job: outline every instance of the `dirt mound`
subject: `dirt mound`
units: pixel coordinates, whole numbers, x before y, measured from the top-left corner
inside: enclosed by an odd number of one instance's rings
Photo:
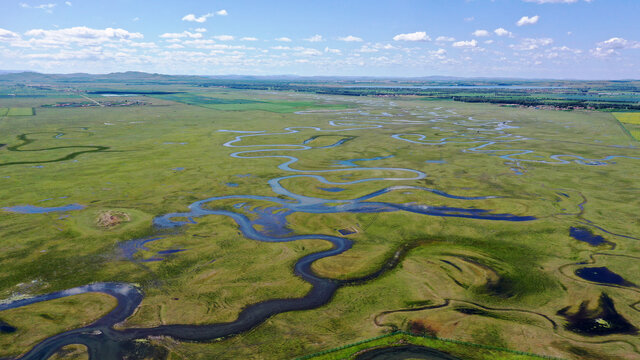
[[[130,222],[130,216],[126,212],[120,211],[106,211],[99,214],[96,220],[96,225],[103,228],[111,228],[120,224],[124,222]]]

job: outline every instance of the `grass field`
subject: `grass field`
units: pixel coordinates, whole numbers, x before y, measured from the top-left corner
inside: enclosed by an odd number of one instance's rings
[[[199,106],[211,109],[223,111],[265,111],[277,113],[290,113],[303,110],[318,109],[328,110],[335,109],[345,109],[347,106],[343,104],[324,104],[308,101],[301,101],[263,100],[239,98],[237,92],[230,93],[219,93],[214,96],[210,94],[204,93],[195,94],[191,93],[166,95],[156,95],[158,98],[180,102],[191,105]]]
[[[0,108],[0,116],[30,116],[34,115],[34,113],[33,108],[25,107],[13,107],[9,108]]]
[[[103,294],[92,293],[78,295],[66,298],[53,300],[48,302],[31,305],[27,307],[9,310],[0,312],[0,321],[10,324],[16,331],[12,333],[0,333],[0,352],[3,356],[20,354],[38,342],[62,331],[80,327],[98,319],[110,311],[116,304],[116,299]]]
[[[7,113],[7,116],[30,116],[34,115],[34,113],[33,108],[25,107],[10,107]]]
[[[294,201],[270,187],[268,180],[289,175],[323,175],[325,184],[316,177],[293,177],[281,180],[283,189],[312,198],[335,201],[360,198],[384,188],[395,187],[366,201],[436,208],[486,209],[491,214],[534,216],[537,220],[517,222],[425,215],[410,211],[320,213],[302,210],[287,215],[287,229],[296,234],[338,235],[340,229],[353,229],[351,250],[315,262],[311,267],[318,275],[338,279],[349,279],[370,275],[397,257],[397,264],[375,279],[341,287],[328,304],[317,309],[277,314],[249,332],[217,341],[196,343],[154,337],[147,343],[166,350],[170,359],[295,358],[420,325],[441,338],[570,359],[632,358],[639,356],[640,342],[635,334],[588,335],[567,329],[568,317],[558,313],[578,314],[581,304],[599,315],[598,300],[604,292],[612,299],[618,315],[640,328],[637,287],[604,284],[577,277],[577,268],[605,266],[632,284],[640,284],[636,263],[640,255],[637,180],[640,176],[640,152],[612,114],[588,111],[550,111],[442,101],[421,101],[411,97],[376,98],[177,87],[181,94],[145,96],[150,105],[127,108],[42,108],[28,121],[0,121],[0,172],[0,208],[27,205],[52,208],[72,204],[84,205],[80,210],[32,214],[0,210],[0,299],[41,294],[97,282],[124,282],[139,285],[145,296],[136,312],[116,328],[151,327],[167,324],[203,324],[234,320],[242,308],[264,300],[305,296],[311,286],[293,273],[293,266],[302,256],[330,248],[329,242],[315,239],[269,244],[244,238],[232,218],[216,215],[195,218],[194,223],[163,233],[152,227],[153,217],[187,210],[190,203],[215,196],[239,195],[209,204],[212,208],[232,210],[255,220],[264,209],[282,206],[266,197]],[[18,341],[15,335],[0,333],[0,357],[22,353],[43,338],[98,318],[113,304],[91,297],[73,297],[0,312],[0,319],[13,326],[35,322],[42,314],[55,313],[59,322],[44,329],[24,326]],[[36,107],[70,99],[68,97],[0,99],[1,108]],[[571,227],[585,227],[611,244],[591,245],[570,236]],[[122,252],[126,241],[153,236],[161,238],[139,247],[130,260]],[[100,216],[106,213],[127,214],[111,226],[101,225]],[[224,147],[225,143],[246,134],[262,134],[233,143],[244,148]],[[281,156],[296,156],[298,161],[289,165],[295,172],[277,167],[289,159]],[[413,177],[403,168],[425,172],[423,179],[400,180]],[[232,158],[231,153],[261,149],[244,158]],[[291,145],[305,144],[311,148],[297,151]],[[68,349],[84,357],[83,349]],[[343,165],[350,159],[358,166]],[[459,197],[489,197],[472,200]]]

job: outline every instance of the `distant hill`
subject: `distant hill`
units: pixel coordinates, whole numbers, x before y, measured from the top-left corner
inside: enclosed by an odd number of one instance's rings
[[[483,77],[469,78],[445,76],[401,77],[332,76],[269,75],[265,76],[249,75],[209,75],[205,76],[191,75],[171,75],[133,71],[104,74],[73,73],[69,74],[46,74],[29,71],[22,72],[7,70],[0,70],[0,84],[29,84],[33,85],[46,84],[90,84],[94,87],[103,84],[152,85],[174,85],[179,84],[188,85],[227,86],[258,83],[268,87],[272,84],[279,86],[285,84],[296,86],[311,86],[318,85],[339,87],[352,85],[363,86],[412,86],[427,85],[450,86],[460,85],[473,86],[569,86],[576,87],[625,83],[635,88],[640,87],[640,82],[632,80],[602,81],[537,79],[499,78],[489,78]]]

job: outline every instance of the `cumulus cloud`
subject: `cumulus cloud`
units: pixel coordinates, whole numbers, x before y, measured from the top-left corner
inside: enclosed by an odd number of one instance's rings
[[[321,35],[317,34],[308,38],[304,39],[305,41],[314,42],[320,42],[324,41],[323,37]]]
[[[451,42],[455,41],[455,38],[453,37],[444,36],[440,36],[436,38],[437,43],[438,42]]]
[[[216,11],[215,14],[221,16],[227,16],[228,14],[228,12],[224,9],[218,11]]]
[[[339,54],[342,52],[339,49],[335,49],[327,47],[325,47],[324,52],[327,53]]]
[[[122,29],[107,28],[103,29],[95,29],[83,26],[53,30],[33,29],[26,32],[25,36],[31,37],[28,43],[32,45],[55,46],[68,46],[69,44],[90,45],[95,45],[106,42],[111,41],[131,40],[144,38],[142,33],[132,32]]]
[[[244,41],[256,41],[259,39],[255,37],[243,37],[239,40]]]
[[[606,57],[620,54],[617,50],[630,49],[640,49],[640,41],[633,41],[618,37],[614,37],[605,41],[599,42],[596,48],[590,50],[591,54],[597,57]]]
[[[518,26],[532,25],[537,23],[539,19],[539,17],[540,16],[536,15],[531,17],[525,16],[521,17],[516,24]]]
[[[185,15],[182,19],[184,21],[202,23],[204,23],[208,18],[213,16],[213,14],[212,13],[208,13],[198,17],[196,15],[192,14]]]
[[[537,49],[541,47],[547,46],[553,43],[553,39],[549,38],[524,38],[519,44],[511,45],[509,46],[516,50],[524,51],[528,51]]]
[[[513,37],[513,34],[509,31],[503,28],[498,28],[494,30],[494,33],[499,36],[504,36]]]
[[[277,41],[284,42],[291,42],[292,40],[290,38],[286,37],[282,37],[274,39]]]
[[[205,28],[197,28],[193,30],[196,32],[202,33],[207,31],[207,29]]]
[[[339,37],[338,40],[348,42],[362,42],[363,40],[362,38],[351,35],[350,35],[343,37]]]
[[[230,35],[217,35],[212,37],[215,39],[221,41],[230,41],[234,40],[234,36]]]
[[[186,31],[181,32],[183,33],[165,33],[159,36],[162,38],[167,39],[193,38],[198,39],[198,38],[202,38],[202,34],[200,33],[193,33]]]
[[[425,33],[427,32],[415,32],[413,33],[408,33],[395,35],[393,38],[394,41],[429,41],[432,39]]]
[[[20,37],[18,34],[9,30],[4,29],[0,28],[0,41],[10,41],[19,39]]]
[[[305,48],[307,49],[303,49],[297,53],[298,55],[307,56],[317,56],[322,55],[322,51],[321,53],[319,50],[310,48]]]
[[[431,57],[436,59],[443,60],[446,58],[447,51],[445,49],[439,48],[441,49],[431,51],[428,53],[432,56]]]
[[[69,1],[65,1],[65,4],[68,6],[72,6],[72,3]]]
[[[591,49],[590,52],[593,56],[598,57],[607,57],[618,53],[614,49],[608,48],[596,47],[595,49]]]
[[[469,41],[458,41],[453,43],[452,45],[453,47],[468,48],[473,48],[477,46],[478,42],[476,40],[473,40]]]
[[[640,48],[640,41],[632,41],[617,37],[613,37],[605,41],[598,43],[599,47],[611,49],[629,49],[627,48],[635,49]]]
[[[486,37],[490,35],[489,31],[485,30],[477,30],[473,32],[472,35],[478,37]]]
[[[49,13],[51,13],[56,4],[52,3],[42,4],[33,6],[25,3],[20,3],[20,5],[22,8],[26,8],[43,10]]]

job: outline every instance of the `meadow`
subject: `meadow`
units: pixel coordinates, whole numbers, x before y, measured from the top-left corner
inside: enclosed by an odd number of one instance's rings
[[[309,266],[314,275],[340,284],[328,303],[316,308],[278,313],[245,332],[206,341],[183,341],[161,336],[123,341],[119,349],[137,359],[152,356],[174,359],[297,358],[400,330],[461,341],[466,344],[396,338],[358,347],[396,345],[411,341],[469,359],[528,357],[470,350],[468,343],[567,359],[633,358],[640,356],[640,306],[638,302],[640,243],[638,210],[639,144],[624,129],[635,120],[597,111],[554,111],[406,97],[355,97],[315,94],[164,85],[156,90],[176,93],[127,96],[148,105],[131,107],[50,108],[41,106],[78,100],[78,96],[48,91],[39,97],[0,98],[0,108],[36,108],[34,116],[0,116],[0,213],[0,307],[10,301],[99,282],[131,283],[145,296],[130,317],[114,326],[117,332],[176,324],[204,325],[234,321],[247,306],[272,299],[297,299],[312,291],[312,285],[293,271],[300,258],[333,248],[327,237],[349,238],[351,248],[336,255],[323,257]],[[93,323],[115,306],[113,298],[100,293],[89,293],[0,311],[0,323],[16,330],[0,332],[0,358],[21,356],[46,337]],[[283,242],[256,241],[239,230],[238,219],[225,215],[182,216],[194,202],[212,198],[204,209],[244,215],[257,232],[274,240],[304,234],[305,239]],[[154,218],[173,213],[186,224],[172,228],[154,227]],[[579,269],[604,268],[619,277],[580,277]],[[78,345],[55,354],[58,358],[83,356],[87,350]],[[98,84],[94,89],[128,91],[126,86]],[[351,358],[350,350],[318,358]],[[16,206],[29,206],[51,211],[23,211]],[[587,239],[577,237],[572,229],[582,229]],[[88,97],[99,102],[106,98],[87,92]],[[603,239],[589,244],[589,236]]]

